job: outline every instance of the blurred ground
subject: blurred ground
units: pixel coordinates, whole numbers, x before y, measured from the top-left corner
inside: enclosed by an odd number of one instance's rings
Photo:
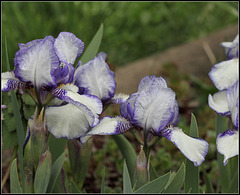
[[[192,42],[168,49],[161,53],[157,53],[146,58],[140,59],[135,62],[131,63],[119,68],[115,70],[116,76],[117,88],[117,92],[129,94],[136,92],[138,85],[140,81],[144,76],[153,74],[164,77],[161,73],[163,63],[172,63],[176,65],[180,73],[191,74],[199,78],[204,78],[208,77],[208,73],[211,69],[212,65],[225,59],[224,51],[222,47],[219,46],[221,42],[226,41],[232,41],[238,33],[238,25],[235,25],[211,34],[203,38],[192,41]]]

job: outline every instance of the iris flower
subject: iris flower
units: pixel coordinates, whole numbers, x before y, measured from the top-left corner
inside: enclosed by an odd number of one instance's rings
[[[175,94],[173,90],[167,87],[165,80],[161,77],[151,76],[145,76],[140,83],[137,92],[130,95],[128,99],[121,105],[120,109],[121,115],[114,117],[103,117],[97,126],[93,127],[85,136],[94,135],[112,135],[121,134],[131,129],[136,129],[142,132],[145,143],[151,136],[165,137],[177,146],[180,150],[190,161],[194,162],[194,166],[199,166],[203,162],[208,150],[208,144],[205,140],[190,137],[183,132],[179,127],[175,127],[178,121],[179,112],[177,102],[175,98]]]
[[[14,60],[15,69],[14,71],[2,73],[2,91],[7,92],[14,89],[20,89],[29,94],[33,98],[37,105],[37,116],[34,118],[38,118],[42,110],[45,109],[46,125],[49,131],[56,137],[65,137],[69,139],[80,137],[87,130],[97,124],[99,115],[102,111],[102,102],[98,97],[88,94],[80,94],[80,87],[74,83],[75,78],[74,76],[75,70],[73,66],[74,62],[82,53],[84,49],[84,43],[73,34],[68,32],[61,32],[56,39],[51,36],[47,36],[43,39],[34,40],[25,44],[19,44],[20,49],[16,52]],[[49,105],[52,101],[55,105]]]

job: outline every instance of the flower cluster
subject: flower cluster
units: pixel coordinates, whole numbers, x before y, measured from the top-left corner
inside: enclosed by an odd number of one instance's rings
[[[223,116],[230,117],[231,121],[232,121],[233,127],[218,135],[216,143],[218,152],[224,155],[224,165],[227,165],[228,159],[234,156],[239,154],[239,123],[238,125],[239,117],[239,62],[238,51],[239,41],[238,34],[232,42],[224,42],[220,45],[224,47],[227,58],[227,60],[214,65],[209,73],[210,78],[216,87],[220,91],[211,96],[209,93],[208,102],[209,106],[219,114]]]
[[[43,39],[37,39],[25,44],[19,44],[19,49],[16,53],[14,59],[15,71],[2,73],[2,91],[7,92],[14,89],[19,89],[29,94],[36,101],[37,109],[34,118],[37,118],[44,113],[43,120],[46,124],[47,129],[57,138],[65,137],[69,139],[79,138],[82,143],[86,142],[88,138],[94,135],[108,135],[121,134],[132,128],[142,133],[145,146],[148,146],[150,140],[154,137],[165,137],[178,147],[185,156],[197,166],[203,162],[208,151],[208,144],[204,139],[190,137],[183,132],[181,128],[177,127],[179,112],[178,104],[175,98],[175,92],[167,86],[166,81],[161,77],[151,76],[147,76],[142,79],[139,85],[137,92],[130,95],[115,94],[116,84],[114,79],[115,75],[109,68],[106,62],[106,53],[100,52],[96,57],[83,65],[79,59],[76,69],[73,66],[77,58],[83,53],[84,47],[84,43],[72,33],[66,32],[61,32],[56,39],[52,36],[48,36]],[[121,115],[114,117],[104,117],[99,121],[99,116],[102,112],[110,103],[114,103],[121,104],[120,111]]]

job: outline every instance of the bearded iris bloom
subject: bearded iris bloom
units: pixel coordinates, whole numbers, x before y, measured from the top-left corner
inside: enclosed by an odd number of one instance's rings
[[[88,129],[98,123],[98,116],[102,111],[102,103],[98,97],[88,94],[79,94],[79,87],[73,83],[75,70],[73,66],[74,62],[82,53],[84,49],[84,43],[73,34],[68,32],[61,32],[56,39],[51,36],[48,36],[43,39],[37,39],[25,44],[19,44],[20,49],[16,52],[14,60],[15,70],[10,72],[2,73],[2,91],[7,92],[14,89],[20,89],[29,94],[35,100],[37,107],[37,116],[34,118],[38,118],[42,109],[45,109],[46,124],[50,132],[56,137],[66,137],[69,139],[78,137]],[[49,104],[54,101],[54,104]]]
[[[90,130],[86,135],[112,135],[121,134],[131,129],[136,129],[142,132],[144,138],[144,142],[147,143],[147,140],[154,136],[162,137],[166,138],[176,145],[185,156],[194,163],[195,166],[199,166],[203,162],[208,150],[208,143],[201,139],[189,137],[179,127],[175,127],[178,121],[179,112],[177,102],[175,98],[175,94],[173,90],[167,87],[165,80],[161,77],[151,76],[152,77],[145,76],[140,83],[137,92],[132,94],[120,107],[121,116],[111,117],[105,117],[100,120],[99,124]]]

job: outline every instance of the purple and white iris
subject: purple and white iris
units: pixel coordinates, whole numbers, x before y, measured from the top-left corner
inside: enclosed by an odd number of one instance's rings
[[[238,51],[238,47],[239,39],[238,41],[238,34],[232,42],[223,42],[221,45],[224,47],[228,60],[219,63],[213,66],[213,67],[209,73],[209,75],[214,84],[220,91],[211,96],[209,93],[208,101],[209,107],[215,110],[217,114],[228,117],[232,120],[233,127],[224,132],[219,134],[217,138],[217,148],[218,152],[224,155],[224,160],[223,162],[226,166],[228,159],[239,154],[239,128],[238,124],[239,116],[239,72]]]
[[[140,83],[137,92],[129,96],[129,97],[120,107],[121,116],[113,117],[105,117],[100,120],[99,124],[90,130],[85,136],[94,135],[111,135],[120,134],[134,128],[142,131],[145,140],[152,136],[165,137],[177,146],[186,157],[193,162],[195,166],[199,166],[203,162],[208,150],[208,144],[205,140],[190,137],[183,132],[179,127],[175,127],[178,121],[178,116],[179,114],[177,102],[175,98],[175,94],[173,90],[167,87],[165,80],[161,77],[151,76],[145,76]]]
[[[65,137],[69,139],[77,138],[86,133],[92,127],[96,125],[99,121],[99,116],[102,112],[103,108],[103,103],[109,102],[120,103],[124,101],[127,97],[121,96],[115,98],[115,93],[116,83],[114,79],[115,75],[109,68],[105,60],[106,54],[102,52],[98,54],[95,58],[84,65],[79,60],[77,69],[75,70],[73,65],[76,60],[82,53],[84,49],[84,43],[72,33],[66,32],[61,32],[56,39],[49,35],[43,39],[37,39],[25,44],[19,44],[20,49],[16,52],[14,60],[15,69],[14,71],[2,73],[2,91],[7,92],[14,89],[19,89],[30,94],[36,103],[38,108],[38,115],[43,108],[45,109],[46,125],[49,131],[56,137]]]

